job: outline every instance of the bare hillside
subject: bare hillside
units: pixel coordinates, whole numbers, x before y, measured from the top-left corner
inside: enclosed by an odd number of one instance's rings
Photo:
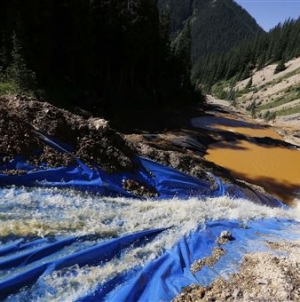
[[[276,114],[277,121],[297,122],[300,123],[300,58],[297,58],[285,63],[286,69],[283,71],[275,73],[276,64],[269,65],[262,69],[254,72],[252,77],[237,83],[235,87],[237,94],[236,107],[243,111],[247,111],[251,114],[255,113],[255,117],[260,118],[269,119],[270,113],[272,113],[270,120],[273,120]],[[251,108],[255,107],[254,113]]]

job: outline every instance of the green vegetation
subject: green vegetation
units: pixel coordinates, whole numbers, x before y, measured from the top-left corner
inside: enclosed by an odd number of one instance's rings
[[[220,99],[227,99],[228,94],[227,87],[227,82],[219,82],[211,88],[211,93]]]
[[[281,60],[276,67],[274,71],[274,74],[276,74],[285,70],[286,68],[286,64],[285,66],[284,60]]]
[[[191,54],[193,65],[201,58],[205,56],[210,56],[228,51],[229,49],[255,37],[263,32],[254,19],[240,6],[234,0],[222,0],[218,1],[206,0],[158,0],[160,10],[168,10],[171,21],[171,35],[173,39],[177,37],[184,28],[186,23],[190,22],[192,43]]]
[[[0,94],[15,93],[27,93],[55,102],[60,105],[80,106],[95,112],[114,112],[118,110],[137,108],[159,108],[185,104],[199,98],[190,82],[190,28],[186,28],[181,40],[172,49],[169,34],[169,14],[159,12],[156,0],[129,0],[84,1],[54,0],[41,1],[29,0],[0,1]]]
[[[300,105],[298,106],[297,106],[289,108],[285,108],[278,111],[277,112],[277,116],[281,116],[293,114],[300,113]]]
[[[272,111],[272,112],[268,110],[268,111],[265,112],[262,116],[263,119],[267,121],[270,121],[275,119],[277,115],[275,111]]]
[[[233,105],[237,105],[237,98],[248,92],[262,89],[266,90],[272,82],[253,88],[252,73],[270,63],[277,63],[276,73],[284,70],[287,60],[300,55],[300,20],[288,20],[266,33],[258,26],[254,19],[233,0],[212,1],[208,0],[140,0],[72,1],[66,0],[28,1],[12,0],[0,2],[0,95],[14,93],[24,93],[55,102],[60,105],[79,106],[94,112],[113,112],[124,109],[165,108],[183,105],[201,99],[201,93],[196,93],[194,87],[214,94],[220,98],[231,100]],[[286,97],[276,99],[268,105],[261,105],[255,94],[252,100],[256,102],[254,111],[272,108],[299,96],[299,91],[286,91]],[[238,91],[234,89],[236,82],[242,79],[249,79],[244,90]],[[274,83],[284,80],[298,71],[294,71],[277,79]]]
[[[277,72],[282,71],[285,67],[285,62],[295,57],[300,56],[300,18],[297,20],[288,20],[284,23],[278,25],[268,33],[259,34],[253,39],[246,43],[237,46],[222,54],[210,55],[200,58],[194,66],[192,72],[192,78],[194,82],[202,87],[211,87],[216,83],[220,81],[228,81],[233,78],[238,81],[250,77],[253,71],[262,67],[273,63],[277,63]],[[278,80],[289,77],[291,75],[286,75]]]
[[[20,91],[16,84],[13,82],[7,82],[1,81],[0,84],[0,96],[12,94],[16,94],[20,93]]]
[[[256,117],[257,111],[257,106],[256,101],[254,101],[245,108],[247,109],[245,110],[250,111],[251,117],[254,118]]]
[[[290,102],[297,99],[298,97],[297,95],[293,94],[288,94],[290,95],[284,94],[283,96],[278,98],[271,102],[269,102],[265,104],[259,106],[259,110],[262,110],[274,108],[279,106]]]

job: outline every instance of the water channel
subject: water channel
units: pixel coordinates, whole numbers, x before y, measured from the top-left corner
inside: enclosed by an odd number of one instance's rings
[[[207,129],[219,133],[223,131],[244,135],[238,139],[233,136],[231,140],[224,140],[210,145],[207,151],[205,158],[225,168],[229,169],[236,178],[261,186],[269,193],[279,198],[288,204],[292,204],[295,199],[299,198],[300,190],[300,151],[295,148],[284,146],[283,139],[273,128],[255,124],[247,120],[238,118],[232,115],[216,112],[212,115],[192,119],[192,124],[197,127]]]

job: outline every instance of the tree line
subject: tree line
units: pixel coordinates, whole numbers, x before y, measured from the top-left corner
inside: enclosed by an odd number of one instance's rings
[[[9,88],[24,92],[29,91],[39,98],[65,104],[76,105],[92,110],[99,108],[110,111],[124,108],[169,106],[176,103],[185,103],[197,97],[190,82],[190,65],[186,63],[190,57],[189,45],[172,49],[169,37],[169,15],[159,12],[156,0],[59,0],[2,0],[0,4],[0,70],[1,82]]]
[[[161,9],[169,10],[171,23],[171,36],[175,41],[182,31],[184,31],[186,26],[190,27],[192,40],[191,55],[193,64],[201,58],[213,54],[219,54],[227,51],[233,47],[250,40],[255,37],[264,32],[256,22],[254,18],[244,9],[233,0],[220,0],[216,1],[206,0],[159,0],[158,2]]]
[[[192,81],[198,86],[209,92],[213,84],[223,80],[232,80],[233,83],[250,77],[254,69],[260,69],[267,65],[274,63],[278,63],[277,73],[284,68],[284,63],[292,58],[300,56],[300,18],[296,20],[289,19],[273,28],[270,32],[261,34],[249,41],[231,49],[227,52],[220,54],[210,54],[199,60],[194,64],[192,72]]]

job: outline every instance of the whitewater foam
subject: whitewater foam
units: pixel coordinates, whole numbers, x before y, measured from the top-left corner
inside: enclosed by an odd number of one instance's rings
[[[226,196],[215,198],[191,198],[187,200],[174,199],[168,200],[142,200],[119,198],[107,198],[82,194],[72,191],[64,191],[53,189],[8,188],[0,190],[0,236],[14,235],[23,237],[29,235],[41,236],[58,235],[76,235],[95,234],[102,240],[148,229],[163,228],[169,228],[144,246],[136,248],[128,248],[122,254],[122,260],[115,258],[108,262],[99,266],[83,267],[73,267],[44,276],[30,289],[32,299],[42,301],[57,301],[74,300],[117,274],[127,271],[135,267],[144,265],[175,245],[183,236],[198,228],[204,222],[223,219],[247,221],[254,219],[272,218],[276,217],[296,220],[300,220],[300,209],[274,208],[255,204],[245,199],[233,199]],[[22,297],[23,292],[13,297]],[[28,293],[24,294],[28,298]]]
[[[55,189],[42,189],[10,188],[0,190],[0,235],[5,236],[11,234],[23,236],[28,235],[35,235],[46,236],[51,234],[60,235],[72,235],[97,234],[106,237],[113,237],[147,229],[170,227],[178,229],[180,237],[185,233],[196,228],[198,224],[209,220],[230,219],[237,219],[245,221],[252,219],[269,218],[277,217],[297,220],[300,215],[300,207],[298,202],[296,209],[271,208],[266,206],[258,205],[244,199],[233,199],[226,196],[214,198],[191,198],[187,200],[176,199],[166,200],[142,200],[123,198],[109,198],[80,194],[73,191],[63,191]]]

